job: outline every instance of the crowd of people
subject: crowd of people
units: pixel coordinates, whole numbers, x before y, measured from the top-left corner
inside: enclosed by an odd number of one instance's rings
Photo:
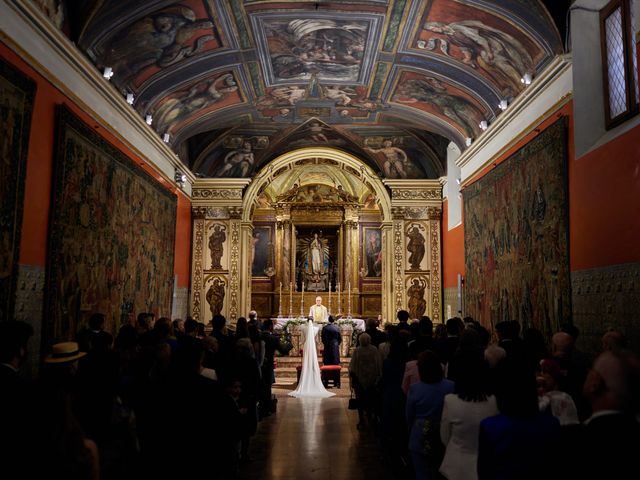
[[[428,317],[409,323],[409,312],[400,310],[397,321],[382,328],[373,319],[359,338],[348,368],[358,407],[358,429],[372,431],[378,436],[383,454],[398,478],[437,479],[634,478],[635,454],[640,451],[640,360],[626,349],[624,334],[614,330],[602,336],[602,350],[594,359],[576,349],[577,328],[566,324],[547,343],[542,333],[530,327],[521,332],[518,321],[500,322],[492,333],[470,318],[453,318],[435,327]],[[105,316],[95,313],[73,342],[56,343],[44,359],[37,379],[29,379],[19,373],[27,358],[33,330],[26,322],[0,322],[0,453],[3,467],[23,478],[59,477],[67,479],[202,478],[235,479],[241,462],[251,462],[250,443],[260,421],[274,412],[274,356],[289,353],[269,319],[260,321],[254,311],[238,320],[232,333],[227,328],[224,316],[213,317],[210,334],[205,334],[204,325],[190,318],[182,322],[141,312],[134,323],[122,325],[115,337],[104,329]]]
[[[626,348],[624,335],[618,331],[607,331],[602,338],[602,350],[593,358],[575,347],[579,330],[571,324],[565,325],[547,342],[542,333],[534,328],[522,329],[518,321],[502,321],[492,333],[471,318],[453,318],[435,327],[428,317],[409,323],[409,312],[400,310],[396,324],[387,324],[383,333],[372,320],[360,336],[350,364],[350,375],[358,407],[358,428],[371,430],[377,434],[385,457],[397,478],[468,480],[478,479],[635,478],[635,454],[640,451],[640,360]]]
[[[239,318],[234,333],[227,330],[225,317],[218,315],[213,318],[211,334],[205,336],[204,325],[190,318],[185,321],[154,317],[151,313],[139,313],[135,323],[122,325],[115,338],[104,329],[105,317],[100,313],[92,315],[86,328],[77,334],[76,341],[56,343],[44,360],[37,379],[28,379],[19,372],[27,358],[33,330],[26,322],[0,322],[0,389],[1,461],[4,470],[22,478],[108,479],[167,478],[204,478],[235,479],[241,462],[250,462],[250,442],[260,420],[272,414],[275,405],[271,390],[274,379],[274,355],[288,353],[287,348],[273,332],[273,322],[268,319],[260,323],[254,311],[247,318]]]

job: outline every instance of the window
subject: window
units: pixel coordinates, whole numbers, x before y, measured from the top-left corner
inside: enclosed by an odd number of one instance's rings
[[[629,0],[612,0],[607,6],[600,11],[600,28],[602,49],[605,114],[606,129],[610,129],[618,125],[638,112],[638,75],[636,49],[635,41],[631,32],[632,18],[632,13]]]

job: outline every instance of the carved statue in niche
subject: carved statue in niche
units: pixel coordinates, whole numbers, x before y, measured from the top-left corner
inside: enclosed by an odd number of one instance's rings
[[[329,253],[329,246],[326,239],[320,236],[318,232],[314,232],[312,237],[301,239],[301,254],[298,271],[302,274],[302,280],[306,291],[325,291],[328,289],[330,268]]]
[[[414,223],[407,233],[408,238],[410,239],[407,248],[410,253],[408,260],[409,261],[411,270],[420,270],[420,266],[425,254],[425,237],[420,233],[420,229],[425,229],[415,224]]]
[[[220,314],[223,308],[224,303],[225,291],[225,282],[217,277],[213,281],[206,294],[206,299],[209,304],[212,316]]]
[[[426,302],[424,298],[427,283],[425,279],[419,278],[414,278],[407,292],[408,298],[408,306],[411,319],[419,319],[424,315],[426,308]]]
[[[210,251],[212,262],[211,269],[222,269],[221,260],[223,253],[223,245],[226,240],[226,227],[217,223],[213,228],[213,231],[209,237],[208,246]]]

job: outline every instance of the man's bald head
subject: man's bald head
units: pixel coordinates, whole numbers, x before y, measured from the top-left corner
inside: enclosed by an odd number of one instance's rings
[[[553,335],[551,340],[552,354],[557,357],[567,357],[570,355],[574,345],[574,341],[572,336],[565,332],[558,332]]]

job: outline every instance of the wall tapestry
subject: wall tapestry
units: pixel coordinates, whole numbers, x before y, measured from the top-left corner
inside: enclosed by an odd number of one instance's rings
[[[43,344],[71,337],[92,312],[103,312],[107,318],[106,329],[113,332],[132,315],[145,311],[168,316],[171,312],[176,212],[176,197],[123,154],[105,141],[63,106],[59,107],[52,211],[51,215],[47,279],[48,317],[45,323]]]
[[[466,313],[481,321],[486,327],[494,327],[497,322],[504,320],[519,320],[523,328],[536,327],[548,336],[557,331],[560,324],[570,319],[570,287],[568,245],[567,173],[565,121],[561,119],[548,128],[532,141],[464,191],[466,279]]]
[[[11,319],[13,315],[21,233],[25,174],[35,85],[33,81],[0,59],[0,173],[2,180],[0,184],[0,321]]]

